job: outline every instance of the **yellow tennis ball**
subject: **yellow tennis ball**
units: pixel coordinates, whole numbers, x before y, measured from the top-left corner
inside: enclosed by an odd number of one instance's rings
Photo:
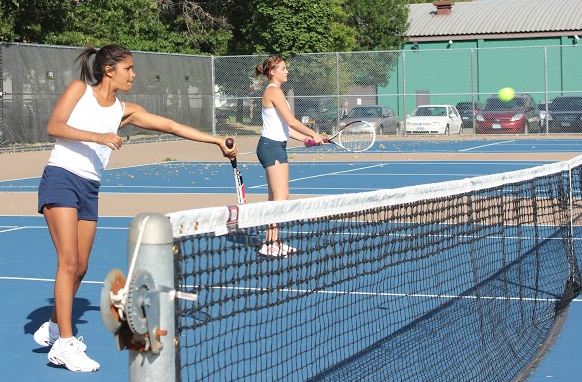
[[[512,100],[515,96],[515,91],[513,88],[509,87],[505,87],[505,88],[500,89],[498,93],[498,96],[501,101],[508,102]]]

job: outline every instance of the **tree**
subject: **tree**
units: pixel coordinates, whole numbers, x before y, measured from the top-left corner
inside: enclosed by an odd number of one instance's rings
[[[64,31],[56,31],[48,34],[43,42],[52,44],[67,45],[86,45],[101,46],[113,42],[118,43],[132,50],[142,50],[146,51],[199,53],[198,47],[193,44],[181,33],[173,31],[160,19],[156,0],[94,0],[92,1],[83,1],[70,12],[68,28]]]
[[[405,34],[408,27],[408,10],[407,0],[352,0],[345,3],[350,16],[349,21],[351,26],[355,28],[358,32],[357,46],[359,51],[376,50],[391,50],[400,49],[405,40]]]
[[[229,41],[232,37],[231,29],[227,19],[228,11],[233,5],[241,2],[233,0],[156,0],[162,21],[168,25],[172,31],[181,33],[202,52],[217,54],[226,54]]]
[[[4,0],[0,7],[0,37],[6,41],[20,41],[24,42],[79,46],[88,45],[101,46],[108,43],[116,42],[134,50],[182,53],[201,53],[224,54],[230,37],[230,31],[225,17],[215,16],[204,7],[213,10],[222,9],[216,5],[231,1],[155,0],[9,0]]]
[[[266,53],[275,52],[288,56],[298,53],[315,52],[348,51],[356,47],[356,31],[347,24],[348,15],[343,9],[344,0],[249,0],[249,8],[244,12],[245,18],[235,15],[232,19],[234,29],[240,30],[235,35],[237,39],[231,46],[234,52],[257,53]]]
[[[6,41],[18,41],[36,43],[42,43],[47,35],[53,31],[58,33],[66,30],[68,20],[67,16],[74,7],[73,1],[47,0],[28,0],[26,1],[10,0],[2,2],[2,23],[7,22],[12,28],[11,32],[6,31],[2,33]]]
[[[4,9],[4,7],[0,7],[0,41],[13,41],[15,37],[14,28],[14,16]]]

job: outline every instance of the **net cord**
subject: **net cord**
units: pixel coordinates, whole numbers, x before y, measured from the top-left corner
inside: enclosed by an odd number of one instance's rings
[[[582,164],[582,155],[567,161],[552,163],[526,169],[496,174],[458,180],[359,193],[339,195],[331,195],[319,197],[281,201],[268,201],[239,206],[237,223],[239,228],[245,228],[284,222],[317,218],[323,215],[330,216],[356,212],[364,210],[417,202],[423,200],[452,196],[497,187],[509,183],[517,183],[531,180],[536,177],[549,175],[557,172],[564,171]],[[205,233],[212,233],[218,236],[228,234],[229,209],[225,206],[175,212],[167,215],[171,222],[174,237],[181,237]]]

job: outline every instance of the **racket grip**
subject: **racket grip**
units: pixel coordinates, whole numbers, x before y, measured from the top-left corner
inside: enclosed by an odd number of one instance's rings
[[[225,146],[230,149],[232,149],[234,146],[234,139],[229,137],[225,141]],[[236,157],[233,159],[231,159],[231,164],[233,168],[236,168],[237,166],[237,162]]]
[[[310,137],[306,137],[304,140],[304,144],[306,147],[310,147],[315,146],[318,144]]]

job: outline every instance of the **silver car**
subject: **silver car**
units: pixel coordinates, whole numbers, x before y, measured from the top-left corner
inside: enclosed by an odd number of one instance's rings
[[[351,110],[346,116],[341,119],[339,126],[340,128],[351,122],[358,121],[365,121],[371,123],[376,129],[376,134],[397,134],[400,126],[400,119],[391,108],[379,105],[373,105],[371,106],[357,106],[351,109]]]

